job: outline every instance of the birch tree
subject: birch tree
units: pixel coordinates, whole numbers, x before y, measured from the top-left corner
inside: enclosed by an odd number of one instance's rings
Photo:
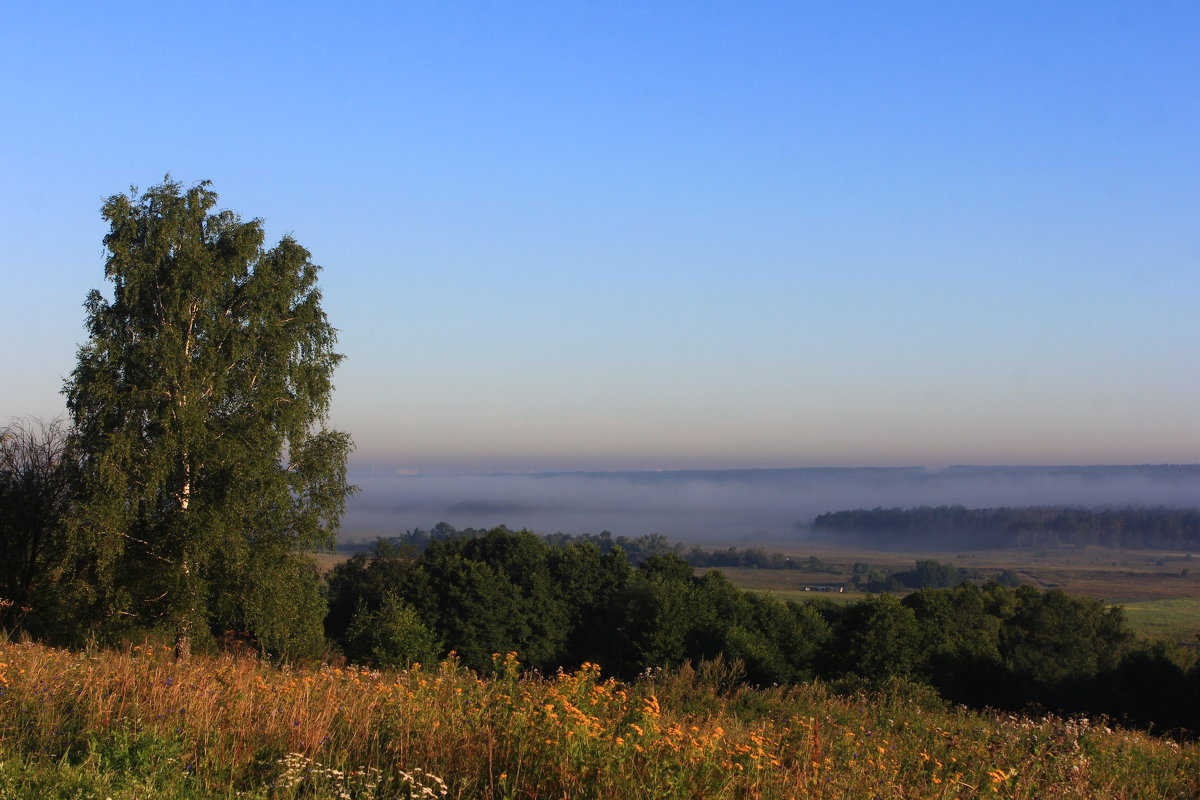
[[[352,445],[347,434],[326,428],[334,369],[343,357],[335,352],[336,334],[321,306],[318,272],[307,251],[289,236],[265,250],[262,221],[215,208],[219,198],[206,181],[187,188],[167,177],[161,185],[108,198],[101,213],[107,223],[105,276],[111,283],[111,300],[92,290],[85,303],[88,341],[79,348],[77,365],[64,388],[73,425],[71,443],[81,467],[79,504],[71,526],[90,603],[101,630],[118,631],[131,626],[172,631],[178,656],[187,658],[195,638],[230,628],[255,636],[263,648],[287,654],[319,637],[324,604],[304,551],[331,546],[347,496],[346,461]]]

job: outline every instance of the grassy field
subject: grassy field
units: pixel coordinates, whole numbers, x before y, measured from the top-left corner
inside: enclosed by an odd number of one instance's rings
[[[1167,638],[1192,644],[1200,644],[1200,598],[1163,598],[1161,599],[1136,599],[1120,602],[1124,607],[1130,627],[1140,635],[1150,638]]]
[[[946,707],[920,688],[902,684],[874,694],[835,695],[818,683],[778,689],[722,691],[728,677],[721,665],[648,674],[632,685],[602,679],[594,666],[553,676],[522,675],[514,657],[496,657],[497,675],[483,679],[453,663],[393,673],[331,668],[276,668],[248,657],[200,657],[176,663],[163,647],[136,647],[127,651],[74,653],[27,644],[0,644],[0,796],[8,800],[55,798],[201,800],[209,798],[368,800],[403,798],[646,798],[763,798],[913,798],[1194,798],[1200,795],[1200,748],[1077,719],[982,714]]]

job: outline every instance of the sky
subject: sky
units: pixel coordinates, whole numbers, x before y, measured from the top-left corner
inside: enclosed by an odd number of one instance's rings
[[[344,353],[330,422],[356,439],[356,469],[483,472],[890,465],[1195,463],[1200,461],[1200,146],[1200,5],[1193,2],[686,2],[292,3],[10,3],[0,33],[0,418],[63,414],[62,384],[85,337],[82,303],[90,288],[104,289],[104,198],[163,180],[212,181],[223,206],[264,221],[270,241],[291,233],[322,266],[323,302]]]

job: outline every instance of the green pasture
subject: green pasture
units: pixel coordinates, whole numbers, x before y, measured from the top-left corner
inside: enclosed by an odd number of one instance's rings
[[[1168,638],[1179,642],[1200,643],[1200,598],[1162,598],[1150,599],[1140,598],[1118,603],[1123,606],[1130,626],[1138,635],[1150,638]]]

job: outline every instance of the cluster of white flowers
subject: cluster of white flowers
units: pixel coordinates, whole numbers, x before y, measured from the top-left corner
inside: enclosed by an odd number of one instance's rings
[[[385,779],[380,770],[373,767],[359,768],[345,771],[325,767],[302,753],[289,753],[277,761],[283,770],[273,785],[281,789],[290,791],[303,787],[306,796],[331,800],[439,800],[448,796],[448,786],[442,778],[418,767],[410,771],[398,770],[390,780]]]
[[[331,800],[364,800],[376,798],[379,785],[380,770],[370,767],[344,771],[325,767],[301,753],[289,753],[277,761],[284,769],[275,782],[276,787],[291,790],[304,784],[313,791],[315,797],[327,797]]]
[[[443,779],[420,768],[414,768],[410,773],[399,769],[398,773],[399,777],[407,794],[397,796],[397,800],[419,800],[423,798],[445,798],[448,793],[448,788]]]

